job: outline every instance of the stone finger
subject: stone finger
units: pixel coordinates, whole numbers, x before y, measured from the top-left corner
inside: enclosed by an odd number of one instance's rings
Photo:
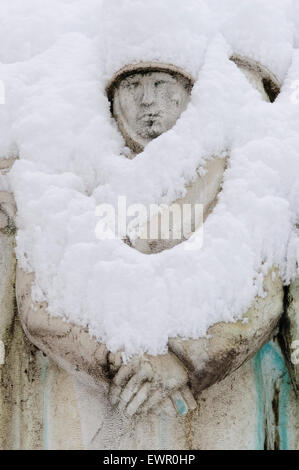
[[[160,403],[162,402],[164,398],[165,398],[160,390],[156,390],[149,398],[144,404],[142,407],[142,412],[146,413],[152,410],[155,412]],[[173,404],[172,407],[173,409]]]
[[[124,409],[138,391],[140,387],[142,384],[146,379],[142,373],[138,372],[138,373],[132,376],[126,386],[123,390],[120,397],[120,409]]]
[[[116,406],[119,402],[120,401],[121,389],[122,391],[121,387],[117,386],[113,384],[112,384],[110,388],[110,401],[112,405],[112,406]]]
[[[108,358],[109,367],[111,371],[111,372],[115,374],[119,370],[122,365],[122,354],[121,352],[113,353],[110,352]]]
[[[113,380],[114,384],[123,388],[134,374],[135,370],[135,364],[130,364],[126,365],[123,365],[119,370],[115,376]]]
[[[120,408],[125,408],[129,402],[133,399],[134,396],[138,391],[143,382],[151,380],[153,375],[152,370],[149,364],[144,363],[141,368],[136,374],[132,376],[121,394],[120,400],[121,402]]]
[[[172,400],[168,397],[169,398],[164,399],[158,406],[157,412],[159,415],[163,413],[164,414],[171,417],[177,417],[177,411],[173,404]]]
[[[197,407],[197,403],[189,387],[186,385],[180,390],[184,399],[187,404],[189,410],[192,411],[196,409]]]
[[[130,403],[126,409],[126,414],[129,416],[133,416],[138,410],[148,397],[150,392],[150,384],[151,383],[147,382],[143,384],[138,392]]]

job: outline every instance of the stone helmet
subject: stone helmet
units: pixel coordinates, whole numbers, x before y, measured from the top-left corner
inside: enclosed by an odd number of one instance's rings
[[[182,77],[188,81],[190,86],[190,91],[194,85],[195,79],[191,75],[180,67],[175,65],[169,64],[154,61],[152,62],[141,62],[133,64],[130,64],[121,68],[119,71],[117,71],[109,81],[106,87],[106,92],[109,100],[113,103],[113,97],[114,91],[120,81],[127,77],[136,73],[157,72],[164,72],[168,73],[172,75],[177,75]]]

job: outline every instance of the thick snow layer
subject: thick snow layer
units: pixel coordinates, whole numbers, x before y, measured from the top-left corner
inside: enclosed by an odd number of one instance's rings
[[[257,294],[262,295],[263,276],[275,264],[287,282],[296,275],[299,248],[295,227],[299,220],[299,82],[299,28],[297,0],[190,0],[186,3],[179,0],[84,0],[2,0],[0,6],[0,77],[6,85],[6,106],[0,106],[0,157],[19,156],[8,178],[18,206],[17,256],[22,267],[35,273],[34,300],[47,301],[50,313],[88,327],[91,334],[114,350],[122,348],[130,355],[147,351],[155,355],[166,350],[169,336],[201,337],[212,323],[240,319]],[[186,185],[196,177],[196,169],[212,156],[229,154],[222,192],[217,206],[205,223],[203,248],[197,251],[186,251],[183,244],[156,255],[143,255],[119,240],[96,240],[96,205],[109,202],[116,205],[119,196],[127,196],[127,203],[170,203],[184,194]],[[124,143],[111,116],[105,89],[108,80],[121,66],[142,60],[169,62],[186,69],[196,80],[190,105],[173,129],[150,143],[142,154],[132,160],[126,159]],[[234,52],[257,60],[273,72],[283,84],[281,94],[274,104],[265,102],[229,57]],[[0,182],[7,189],[7,182],[3,176]]]

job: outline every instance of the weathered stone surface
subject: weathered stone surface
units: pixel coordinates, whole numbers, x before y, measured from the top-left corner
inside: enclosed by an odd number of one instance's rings
[[[51,316],[47,313],[45,304],[34,304],[31,297],[31,289],[34,276],[17,269],[16,290],[17,302],[19,314],[25,332],[29,339],[40,349],[50,357],[58,364],[69,372],[76,375],[91,384],[97,385],[99,381],[103,382],[107,382],[108,378],[107,363],[107,356],[108,352],[105,345],[100,344],[91,338],[87,330],[76,325],[68,323],[61,318]]]
[[[169,348],[181,359],[191,372],[193,386],[196,391],[201,391],[222,380],[239,367],[250,358],[270,339],[283,311],[283,285],[277,274],[273,280],[273,272],[270,272],[264,283],[264,289],[267,294],[266,298],[256,298],[252,306],[244,316],[247,322],[239,321],[235,323],[219,323],[212,326],[208,331],[209,337],[196,340],[184,341],[178,338],[169,339]]]
[[[285,309],[285,314],[281,326],[281,337],[284,349],[288,362],[290,372],[296,392],[299,397],[299,278],[293,282],[292,282],[287,292],[287,295]]]
[[[37,351],[24,335],[17,313],[15,298],[15,276],[16,268],[14,226],[15,205],[11,194],[4,192],[0,192],[0,296],[0,338],[3,355],[0,366],[0,449],[18,449],[22,448],[33,449],[42,448],[42,418],[41,411],[43,407],[42,402],[43,393],[42,386],[42,353]],[[12,161],[0,161],[0,168],[8,168]],[[38,414],[32,411],[39,409]]]

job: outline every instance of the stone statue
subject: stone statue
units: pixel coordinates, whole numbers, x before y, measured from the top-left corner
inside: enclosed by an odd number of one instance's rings
[[[246,364],[241,371],[235,372],[248,360],[272,337],[281,317],[284,306],[284,292],[282,283],[274,269],[270,271],[264,282],[264,288],[268,295],[264,298],[256,298],[246,315],[249,321],[230,324],[216,324],[210,328],[208,337],[196,340],[184,340],[180,338],[169,338],[169,354],[155,357],[147,355],[135,358],[128,363],[123,363],[121,352],[113,354],[91,337],[87,330],[48,315],[45,305],[34,304],[31,297],[31,288],[34,277],[17,268],[16,290],[18,310],[22,325],[29,340],[76,380],[75,389],[78,397],[85,396],[85,401],[78,398],[77,403],[81,418],[81,427],[89,428],[91,402],[99,410],[99,421],[93,431],[87,430],[84,446],[91,448],[201,448],[205,446],[202,424],[205,420],[198,410],[198,403],[204,408],[203,391],[212,388],[211,396],[218,396],[214,387],[231,387],[220,381],[231,379],[233,373],[246,374]],[[133,158],[151,141],[172,128],[188,105],[194,81],[192,77],[173,65],[154,63],[141,63],[128,66],[118,72],[107,85],[107,93],[115,119]],[[200,177],[188,188],[187,195],[179,203],[202,203],[204,207],[204,221],[212,211],[216,203],[226,165],[225,158],[216,158],[207,164],[207,172],[204,177]],[[234,61],[267,101],[273,100],[278,90],[278,85],[274,77],[257,63],[233,56]],[[169,241],[149,240],[136,240],[131,246],[149,255],[167,249],[185,240]],[[207,435],[213,436],[212,425],[205,424]],[[164,436],[167,427],[168,439]]]

